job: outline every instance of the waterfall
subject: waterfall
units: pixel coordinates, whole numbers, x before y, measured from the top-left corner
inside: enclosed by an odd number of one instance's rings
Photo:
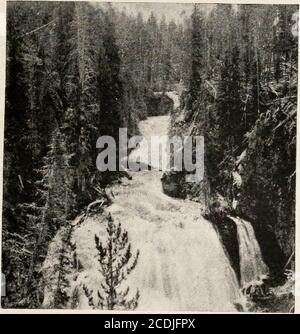
[[[155,170],[132,173],[132,180],[124,179],[122,184],[115,184],[110,188],[114,196],[113,204],[106,208],[116,222],[121,222],[123,230],[127,230],[133,251],[140,250],[140,255],[136,268],[127,278],[124,288],[130,286],[129,297],[135,294],[136,288],[141,292],[137,310],[145,312],[179,312],[236,312],[236,310],[247,310],[246,301],[242,293],[235,273],[230,264],[215,228],[212,223],[205,219],[202,214],[205,207],[196,202],[169,197],[162,192],[161,176],[163,171]],[[71,288],[70,296],[75,296],[77,309],[86,309],[91,308],[81,286],[86,285],[92,292],[97,301],[97,291],[104,280],[99,273],[98,253],[95,244],[95,235],[99,236],[102,242],[106,242],[107,234],[104,215],[99,214],[94,216],[78,217],[73,226],[72,243],[76,244],[76,257],[81,266],[80,273],[76,269],[70,275]],[[58,261],[57,252],[61,248],[62,236],[58,235],[51,243],[43,269],[46,282],[44,306],[48,306],[53,301],[55,290],[52,283],[56,276],[52,264]],[[140,122],[140,129],[142,136],[148,140],[152,135],[167,135],[169,120],[169,116],[155,116]],[[147,147],[142,143],[136,150],[141,162],[147,162]]]
[[[236,223],[237,228],[237,232],[239,247],[240,263],[241,281],[241,285],[243,288],[253,284],[259,284],[263,278],[267,277],[269,272],[268,268],[264,262],[262,258],[260,247],[258,243],[255,235],[254,230],[250,222],[244,220],[238,217],[228,217]]]

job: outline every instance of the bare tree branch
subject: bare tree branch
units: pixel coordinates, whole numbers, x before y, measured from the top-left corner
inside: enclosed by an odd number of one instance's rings
[[[58,19],[56,18],[46,24],[35,29],[20,36],[19,38],[22,38],[29,35],[34,33],[50,25],[56,21]]]

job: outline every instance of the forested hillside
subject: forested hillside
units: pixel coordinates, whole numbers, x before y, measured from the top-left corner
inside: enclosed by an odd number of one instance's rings
[[[41,308],[45,299],[46,285],[43,266],[48,253],[57,259],[49,262],[57,276],[55,297],[52,306],[64,308],[71,301],[66,291],[70,284],[65,277],[69,271],[84,271],[76,256],[74,238],[80,244],[81,236],[78,231],[88,234],[90,221],[73,231],[83,212],[94,201],[110,207],[114,197],[107,192],[122,186],[121,177],[133,178],[126,170],[99,172],[96,167],[98,136],[110,135],[118,142],[119,128],[128,128],[128,136],[139,134],[139,122],[145,121],[146,126],[160,129],[155,122],[148,122],[147,117],[170,113],[169,135],[190,136],[204,135],[205,144],[205,177],[201,183],[185,183],[186,172],[169,171],[162,176],[162,187],[167,195],[184,199],[180,202],[159,192],[161,183],[155,179],[158,173],[146,177],[141,173],[131,184],[138,193],[126,193],[126,184],[122,189],[115,215],[127,217],[136,223],[147,223],[156,237],[154,250],[172,262],[175,252],[162,243],[168,239],[167,226],[175,237],[186,242],[184,226],[186,222],[191,237],[201,226],[213,241],[218,275],[215,282],[230,273],[229,288],[224,292],[226,308],[235,309],[230,296],[239,295],[241,272],[237,227],[234,220],[238,216],[248,221],[248,232],[253,226],[263,260],[270,269],[268,287],[284,283],[284,272],[294,269],[295,226],[296,125],[298,61],[298,5],[195,5],[192,15],[182,11],[177,21],[154,12],[144,18],[141,12],[134,15],[109,4],[81,2],[41,2],[9,2],[7,6],[7,53],[2,232],[2,270],[8,283],[6,297],[1,298],[2,306],[16,308]],[[135,228],[127,221],[122,223],[136,236],[141,233],[139,239],[148,241],[141,226]],[[210,282],[207,274],[208,282],[193,282],[200,301]],[[166,305],[182,305],[173,298],[170,286],[163,286],[166,295]],[[190,309],[198,309],[190,297],[190,285],[184,293]],[[108,215],[111,229],[120,237],[119,225],[114,226],[112,217]],[[200,233],[192,246],[203,252]],[[98,238],[97,247],[100,259],[105,252]],[[176,246],[179,256],[187,263],[184,251]],[[151,194],[153,211],[149,213],[147,199]],[[104,222],[107,217],[100,209],[98,220]],[[146,203],[137,206],[139,193]],[[166,115],[161,125],[164,130],[169,119]],[[136,307],[139,292],[130,307]],[[168,224],[161,229],[162,220],[159,213]],[[172,276],[172,271],[159,269],[165,274]],[[201,215],[201,205],[205,206],[204,219]],[[223,244],[226,253],[215,234],[215,229]],[[135,203],[126,203],[128,195]],[[231,271],[227,256],[237,277]],[[86,286],[86,297],[92,294]],[[121,249],[125,240],[119,240]],[[180,103],[174,103],[174,95]],[[197,260],[204,254],[196,254]],[[145,274],[138,273],[139,280]],[[192,257],[191,245],[188,254]],[[189,220],[190,211],[194,219]],[[84,241],[91,239],[85,235]],[[101,232],[100,223],[97,232]]]
[[[205,201],[207,205],[207,215],[216,225],[222,235],[228,239],[228,233],[234,235],[231,225],[224,223],[224,214],[230,212],[246,218],[252,222],[262,249],[264,258],[275,276],[285,268],[286,263],[291,264],[294,255],[295,235],[295,198],[296,124],[298,60],[297,15],[295,6],[241,5],[235,8],[230,5],[217,5],[207,16],[200,6],[195,6],[191,19],[192,25],[192,71],[188,90],[182,95],[181,108],[172,119],[172,133],[202,135],[205,139],[205,179],[200,186],[186,184],[183,175],[165,175],[166,182],[176,182],[182,185],[181,192],[174,195],[191,197],[196,200]],[[228,250],[232,252],[232,244]]]
[[[48,244],[60,227],[67,226],[83,207],[99,196],[106,196],[102,192],[106,184],[118,177],[118,173],[102,174],[96,170],[96,139],[102,135],[111,135],[117,140],[119,127],[127,127],[129,135],[136,134],[138,121],[147,117],[147,104],[154,87],[161,89],[169,82],[169,76],[180,78],[184,71],[177,54],[184,31],[174,23],[160,22],[152,15],[146,22],[141,16],[127,17],[125,13],[115,13],[111,6],[97,6],[86,3],[14,2],[8,4],[7,15],[7,62],[5,126],[4,191],[3,224],[3,271],[9,284],[7,306],[36,307],[40,302],[39,288],[40,268],[45,256]],[[172,38],[177,41],[170,48]],[[156,47],[149,47],[155,43]]]

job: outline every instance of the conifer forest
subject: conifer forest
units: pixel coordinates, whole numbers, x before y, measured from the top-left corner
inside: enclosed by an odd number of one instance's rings
[[[84,309],[109,310],[223,312],[295,312],[295,254],[296,136],[298,57],[298,5],[270,4],[119,3],[68,1],[8,1],[7,6],[2,225],[2,279],[5,283],[1,298],[1,308],[12,309]],[[193,136],[204,138],[203,179],[191,178],[191,170],[155,167],[152,149],[150,163],[145,142],[154,136],[183,139]],[[99,137],[110,138],[115,144],[116,155],[106,157],[105,163],[116,163],[116,170],[99,169],[98,162],[107,147],[99,145]],[[126,138],[140,138],[136,145],[125,144],[128,154],[125,165],[120,154],[122,150],[120,129],[127,129]],[[170,160],[182,161],[183,144],[169,153]],[[198,157],[199,149],[192,147],[190,163]],[[132,171],[133,161],[141,167],[139,171]]]

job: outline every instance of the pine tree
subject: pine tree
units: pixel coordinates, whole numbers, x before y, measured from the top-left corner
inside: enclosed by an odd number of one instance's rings
[[[7,7],[7,60],[6,83],[5,116],[4,165],[4,171],[2,243],[2,268],[8,282],[7,296],[3,301],[3,305],[7,305],[11,307],[16,307],[21,297],[22,288],[26,282],[26,277],[25,272],[31,245],[30,234],[27,229],[25,214],[24,210],[20,207],[20,203],[32,200],[34,192],[31,180],[32,173],[32,154],[30,144],[30,130],[28,124],[29,101],[26,80],[27,73],[24,61],[24,45],[20,37],[27,28],[27,23],[26,12],[20,3],[13,3]]]
[[[99,85],[101,112],[101,118],[100,133],[103,135],[109,135],[118,140],[118,131],[122,124],[122,116],[121,112],[123,93],[122,83],[120,79],[120,59],[116,41],[116,37],[115,24],[113,20],[115,15],[113,9],[110,8],[109,12],[104,14],[104,19],[103,23],[104,27],[103,38],[103,53],[99,60],[99,77],[98,81]]]
[[[226,149],[232,151],[235,145],[241,142],[243,130],[238,130],[241,124],[242,117],[241,106],[241,98],[240,93],[241,93],[240,70],[239,64],[240,64],[238,47],[236,45],[232,52],[228,52],[224,65],[222,69],[218,92],[219,92],[217,100],[217,121],[220,126],[220,138],[226,138]]]
[[[66,137],[68,150],[71,157],[70,164],[72,169],[73,185],[73,190],[77,197],[77,202],[81,206],[91,201],[92,183],[96,170],[94,164],[97,153],[95,146],[96,140],[99,133],[97,128],[100,124],[99,119],[100,102],[98,89],[98,69],[97,58],[98,46],[95,42],[97,27],[96,20],[93,16],[94,12],[90,5],[81,3],[73,4],[69,14],[68,29],[65,33],[65,43],[69,48],[65,57],[65,64],[62,76],[62,83],[63,101],[65,101],[65,111],[63,117],[62,129]]]
[[[250,24],[251,10],[251,6],[247,5],[241,5],[239,11],[239,17],[241,28],[241,41],[243,46],[241,49],[241,58],[243,65],[243,69],[245,81],[245,85],[247,86],[249,81],[250,76],[251,52],[251,29]]]
[[[216,112],[215,116],[216,128],[214,140],[215,145],[212,154],[214,155],[210,160],[214,162],[214,169],[218,176],[216,179],[213,179],[213,185],[216,186],[222,185],[225,190],[231,189],[231,178],[228,179],[228,175],[227,171],[233,169],[232,163],[237,155],[241,153],[242,148],[243,136],[245,132],[242,121],[243,117],[241,94],[240,61],[238,48],[236,45],[232,51],[228,51],[221,73],[221,76],[218,89],[218,95],[216,103]]]
[[[67,275],[71,273],[74,266],[72,255],[76,249],[76,245],[72,243],[71,239],[72,235],[72,228],[67,225],[64,230],[62,234],[63,234],[62,241],[62,246],[60,250],[59,261],[55,268],[54,273],[57,273],[57,278],[55,283],[56,287],[54,295],[53,308],[65,308],[67,305],[70,299],[69,293],[70,283],[68,279]]]
[[[70,156],[68,154],[66,146],[66,140],[58,128],[53,133],[49,151],[44,160],[45,162],[43,167],[40,171],[42,175],[41,180],[37,182],[37,186],[40,197],[38,204],[28,204],[24,205],[27,210],[29,222],[32,227],[33,236],[35,236],[34,245],[28,268],[27,277],[27,282],[24,288],[24,298],[23,303],[31,305],[39,304],[40,301],[36,299],[35,294],[40,277],[39,270],[41,264],[45,258],[47,249],[45,247],[55,234],[57,230],[65,224],[72,216],[74,208],[74,194],[72,191],[72,180],[70,176],[69,165]]]
[[[32,163],[30,145],[29,131],[27,114],[29,102],[27,88],[25,79],[27,75],[23,59],[24,49],[20,37],[22,33],[22,24],[23,10],[16,4],[13,8],[8,7],[7,30],[7,39],[8,43],[7,48],[7,71],[5,115],[5,138],[4,147],[6,155],[12,164],[9,171],[10,177],[6,179],[9,182],[7,190],[13,194],[12,200],[17,201],[21,192],[26,193],[27,196],[31,195],[31,189],[27,181],[30,174],[30,167]],[[18,24],[18,17],[20,21]]]
[[[139,296],[139,291],[137,291],[135,297],[128,299],[129,287],[122,291],[122,284],[130,273],[134,270],[137,264],[139,254],[139,250],[134,257],[131,251],[131,245],[128,239],[128,233],[122,229],[120,222],[118,225],[114,223],[112,218],[109,214],[107,230],[108,238],[106,245],[104,245],[100,242],[99,237],[95,234],[95,241],[98,252],[100,267],[100,272],[105,282],[101,284],[102,290],[97,292],[98,300],[97,304],[94,303],[92,292],[84,285],[84,291],[92,307],[111,310],[132,310],[137,307]]]
[[[39,269],[44,259],[47,246],[58,229],[75,216],[82,206],[92,200],[94,195],[93,184],[104,177],[95,169],[96,149],[95,144],[99,135],[111,134],[117,138],[119,128],[126,123],[135,132],[137,120],[146,115],[145,96],[146,87],[144,66],[147,50],[145,46],[145,24],[141,16],[125,19],[131,28],[130,44],[134,46],[129,62],[129,53],[122,59],[116,28],[116,16],[111,8],[104,10],[82,3],[29,3],[24,2],[8,4],[7,35],[7,58],[5,132],[3,233],[3,264],[4,272],[11,283],[7,301],[11,305],[36,307],[42,300]],[[121,68],[125,63],[130,64],[130,71],[126,67],[121,75]]]
[[[291,14],[292,14],[287,5],[279,5],[281,6],[276,6],[277,8],[276,24],[274,24],[274,49],[275,53],[274,57],[275,77],[278,83],[279,78],[286,73],[287,69],[286,64],[287,61],[291,60],[292,52],[293,47],[295,43],[291,30]]]
[[[203,15],[199,9],[197,4],[194,4],[194,10],[192,16],[192,46],[191,44],[192,52],[192,73],[190,85],[190,89],[192,102],[194,104],[197,100],[199,96],[201,89],[203,72],[204,60],[204,37],[203,33],[204,27],[204,22]]]
[[[253,60],[250,65],[250,71],[249,69],[250,75],[249,84],[246,91],[247,97],[246,102],[244,108],[244,112],[243,123],[245,127],[245,131],[251,131],[254,125],[260,114],[264,113],[266,111],[266,107],[264,103],[264,92],[262,83],[260,55],[258,50],[252,50],[252,54]]]

